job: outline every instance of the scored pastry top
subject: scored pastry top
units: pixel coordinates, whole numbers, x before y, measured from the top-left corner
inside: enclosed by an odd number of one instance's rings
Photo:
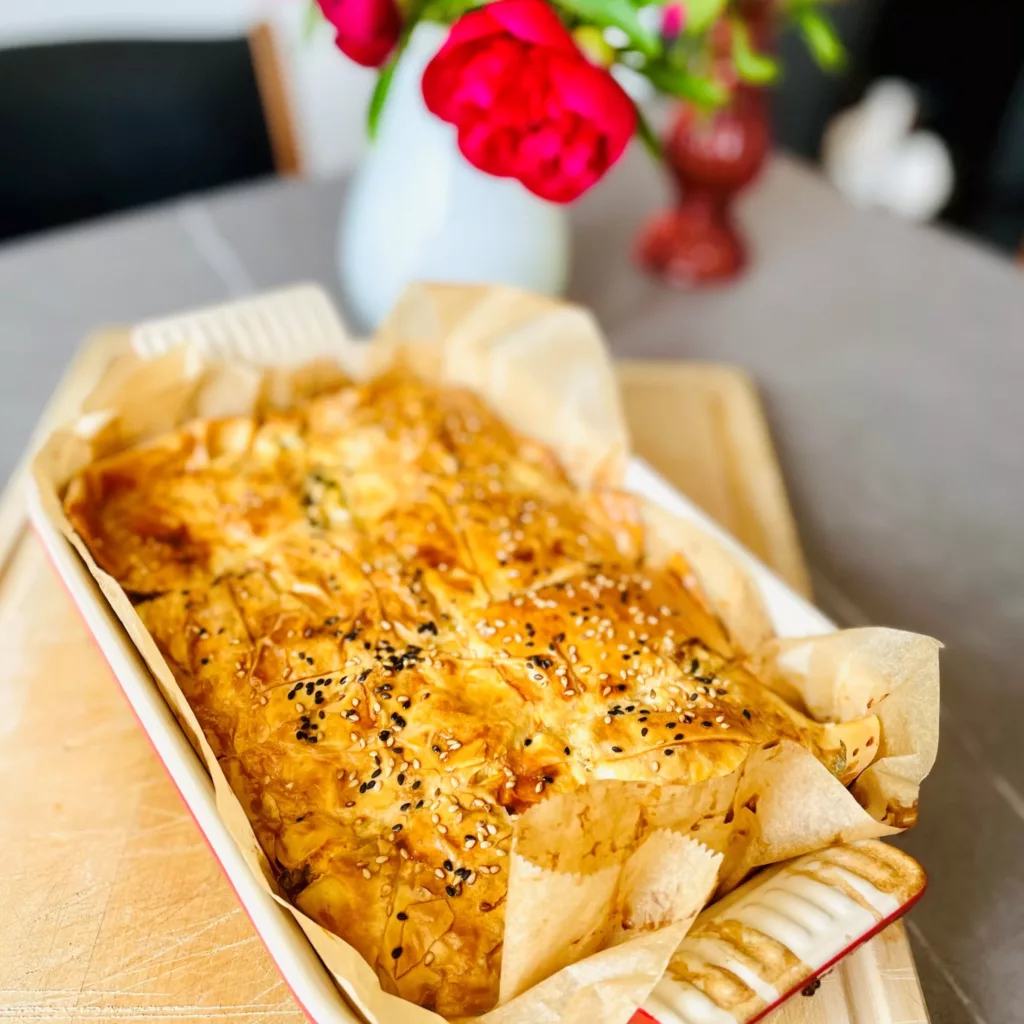
[[[348,383],[289,412],[201,421],[87,467],[68,487],[66,513],[99,565],[121,583],[166,658],[250,820],[284,891],[308,915],[346,940],[375,968],[385,988],[448,1016],[483,1012],[497,1000],[511,844],[516,817],[552,793],[571,791],[595,779],[692,784],[736,770],[751,749],[784,737],[802,744],[843,781],[870,758],[875,735],[867,728],[864,749],[853,751],[755,679],[681,553],[651,563],[635,499],[616,490],[580,491],[548,448],[511,430],[470,390],[426,383],[400,368],[365,383]]]

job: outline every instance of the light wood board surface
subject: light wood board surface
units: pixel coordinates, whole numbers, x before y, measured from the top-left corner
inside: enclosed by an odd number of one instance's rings
[[[96,1024],[166,1023],[297,1024],[304,1019],[135,720],[108,668],[23,517],[23,471],[15,474],[0,505],[0,842],[5,855],[0,896],[0,1021],[66,1021]],[[626,405],[637,451],[798,589],[807,592],[807,576],[777,465],[755,392],[747,379],[731,368],[706,364],[621,364]],[[813,998],[796,997],[770,1017],[773,1024],[925,1024],[927,1016],[903,927],[896,923],[832,971]],[[72,415],[125,339],[122,332],[107,332],[87,341],[44,415],[37,438]]]

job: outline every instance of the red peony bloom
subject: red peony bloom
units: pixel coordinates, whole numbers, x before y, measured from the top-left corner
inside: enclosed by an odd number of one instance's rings
[[[556,202],[570,202],[595,183],[622,154],[635,128],[635,109],[626,94],[608,72],[587,62],[549,4],[541,0],[498,0],[464,15],[454,24],[446,41],[424,72],[422,88],[428,110],[457,127],[460,151],[476,167],[492,175],[516,178],[539,197]]]
[[[343,53],[355,62],[368,67],[376,67],[382,65],[394,47],[401,31],[401,19],[395,0],[316,0],[325,18],[336,29],[336,44]]]

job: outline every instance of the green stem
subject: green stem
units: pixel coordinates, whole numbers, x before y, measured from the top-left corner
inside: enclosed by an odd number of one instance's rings
[[[650,124],[639,104],[634,104],[636,112],[636,133],[641,142],[655,161],[660,163],[663,159],[663,152],[660,140]]]

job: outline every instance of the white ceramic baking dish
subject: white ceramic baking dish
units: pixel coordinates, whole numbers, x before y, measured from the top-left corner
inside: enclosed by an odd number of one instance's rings
[[[55,567],[99,645],[137,717],[298,1002],[315,1024],[358,1024],[359,1016],[350,1008],[293,918],[258,886],[216,810],[213,783],[164,700],[150,672],[74,549],[44,516],[37,489],[29,488],[29,509],[32,522]],[[152,357],[178,344],[193,343],[210,352],[266,363],[296,363],[332,352],[346,333],[326,293],[310,285],[139,326],[132,333],[132,345],[142,357]],[[626,475],[628,488],[701,525],[737,555],[748,568],[761,590],[779,635],[812,635],[835,629],[827,618],[791,589],[641,460],[633,458]],[[844,919],[838,911],[821,931],[831,936],[826,953],[810,966],[819,971],[873,934],[906,907],[887,907],[873,919]],[[731,1024],[731,1015],[705,1017],[699,1004],[691,1017],[662,985],[638,1019],[674,1024],[702,1021]]]

